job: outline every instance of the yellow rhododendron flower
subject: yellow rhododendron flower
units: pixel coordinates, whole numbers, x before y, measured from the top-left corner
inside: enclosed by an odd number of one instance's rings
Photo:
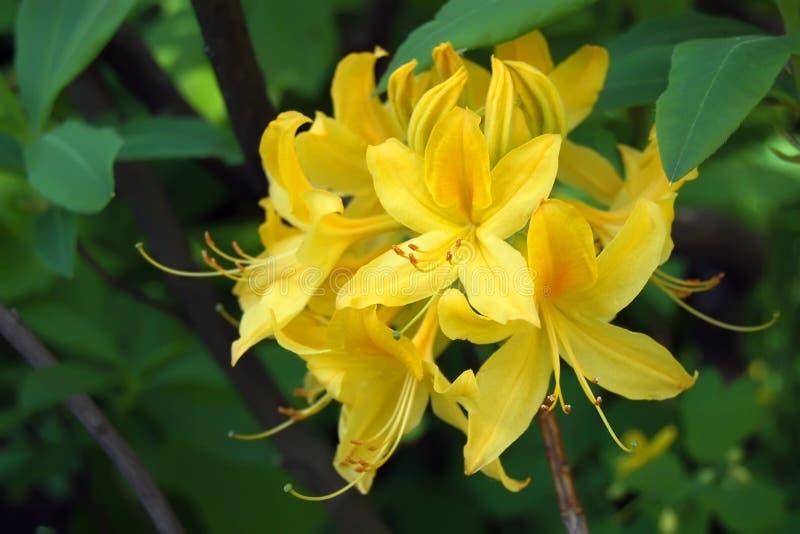
[[[540,408],[552,409],[558,401],[567,413],[570,409],[560,392],[560,358],[572,367],[585,394],[595,406],[615,440],[621,445],[608,424],[600,407],[601,398],[594,395],[589,383],[599,384],[607,390],[631,399],[663,399],[672,397],[694,384],[694,380],[665,348],[646,336],[607,323],[639,293],[658,264],[667,229],[658,205],[645,200],[639,201],[624,226],[597,257],[591,228],[576,208],[555,199],[541,204],[531,219],[527,245],[528,263],[536,281],[535,301],[541,321],[541,329],[522,324],[497,325],[473,312],[458,291],[450,290],[440,301],[441,323],[446,335],[485,343],[512,335],[482,366],[476,376],[480,397],[477,407],[469,411],[468,441],[465,450],[466,471],[471,474],[493,460],[524,432]],[[546,408],[541,404],[548,391],[551,375],[555,378],[554,393],[548,397]]]

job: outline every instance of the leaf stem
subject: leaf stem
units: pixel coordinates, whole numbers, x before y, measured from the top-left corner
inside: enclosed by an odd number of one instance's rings
[[[542,433],[547,458],[554,484],[563,523],[568,534],[588,534],[589,530],[585,514],[575,489],[567,457],[564,451],[559,425],[555,414],[549,410],[542,410],[536,417]]]

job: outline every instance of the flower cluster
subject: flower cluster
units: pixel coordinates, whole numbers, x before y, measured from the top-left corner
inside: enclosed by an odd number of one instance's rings
[[[608,54],[602,47],[585,46],[555,66],[543,35],[533,32],[496,47],[490,71],[460,56],[447,42],[433,50],[433,67],[417,74],[414,60],[391,73],[385,102],[375,95],[374,65],[385,51],[350,54],[339,63],[332,84],[333,115],[318,113],[313,120],[297,112],[284,112],[268,125],[259,147],[271,194],[261,202],[267,217],[259,232],[265,252],[250,256],[234,243],[235,254],[227,254],[207,239],[212,254],[204,257],[215,273],[231,277],[244,314],[232,350],[233,365],[253,345],[270,336],[307,363],[307,381],[297,393],[309,402],[304,409],[283,409],[287,423],[251,438],[267,436],[317,412],[333,401],[342,405],[334,466],[348,484],[325,499],[352,487],[367,493],[379,468],[390,459],[405,435],[413,431],[427,410],[465,434],[465,473],[482,472],[516,492],[528,483],[506,476],[498,458],[526,430],[539,410],[572,410],[561,391],[561,361],[568,364],[614,440],[625,449],[604,415],[596,386],[630,399],[669,399],[696,381],[666,349],[651,338],[610,323],[651,281],[682,305],[684,296],[712,288],[720,279],[682,281],[658,270],[671,254],[670,230],[677,191],[695,172],[672,184],[665,177],[654,135],[643,152],[621,145],[625,177],[597,152],[569,141],[569,133],[590,114],[606,77]],[[467,369],[450,382],[436,363],[451,341],[460,339],[497,348],[475,373]],[[233,265],[224,269],[216,257]]]

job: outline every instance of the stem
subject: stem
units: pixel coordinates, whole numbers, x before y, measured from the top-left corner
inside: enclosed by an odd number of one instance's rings
[[[584,511],[580,503],[574,484],[566,455],[564,451],[559,426],[555,414],[548,410],[542,410],[536,417],[539,424],[545,446],[546,453],[557,496],[560,511],[566,531],[570,534],[585,534],[589,531]]]
[[[65,399],[64,403],[106,453],[123,476],[130,484],[150,517],[157,531],[166,534],[183,533],[184,530],[163,494],[151,475],[130,447],[119,434],[112,424],[88,395],[82,394]],[[0,335],[8,341],[33,368],[40,368],[58,365],[57,360],[20,321],[16,313],[0,305]]]
[[[269,121],[274,118],[275,112],[268,100],[266,83],[255,56],[240,0],[191,0],[206,46],[206,51],[218,81],[234,131],[244,154],[248,173],[252,180],[256,180],[266,188],[259,152],[260,138]]]

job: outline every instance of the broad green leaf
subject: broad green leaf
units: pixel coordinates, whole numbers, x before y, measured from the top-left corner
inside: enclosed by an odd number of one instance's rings
[[[77,218],[75,214],[58,207],[54,206],[39,216],[34,223],[33,231],[36,250],[39,257],[47,267],[57,274],[68,277],[72,277],[74,271],[75,253],[77,238]]]
[[[34,129],[40,129],[49,115],[53,102],[58,94],[99,52],[123,21],[136,0],[23,0],[19,9],[15,30],[16,69],[23,101]]]
[[[97,128],[73,121],[68,121],[36,140],[25,149],[25,159],[29,180],[33,187],[51,201],[72,211],[83,213],[95,213],[103,209],[113,196],[114,187],[112,167],[113,162],[123,143],[122,139],[111,128]]]
[[[754,532],[771,532],[786,523],[786,498],[783,491],[778,487],[756,479],[722,488],[709,496],[722,523],[731,532],[749,533]]]
[[[656,107],[656,125],[663,166],[670,180],[679,179],[702,162],[723,144],[749,113],[767,93],[777,75],[789,56],[791,41],[784,37],[758,36],[742,36],[730,38],[694,40],[677,46],[673,55],[668,87],[658,100]]]
[[[388,75],[398,67],[415,58],[419,61],[417,69],[423,69],[432,64],[431,53],[434,47],[444,42],[450,42],[456,50],[478,48],[492,45],[515,38],[533,29],[549,24],[574,11],[593,3],[596,0],[541,0],[534,2],[527,0],[449,0],[437,13],[433,19],[414,30],[397,50],[378,86],[378,91],[384,91],[388,82]]]
[[[288,91],[306,98],[317,98],[327,81],[338,53],[339,41],[334,17],[335,6],[328,0],[307,0],[303,2],[288,2],[284,0],[246,0],[244,4],[248,26],[257,59],[268,82],[269,98],[276,107],[280,105],[283,95]]]
[[[27,124],[23,110],[18,96],[11,91],[4,76],[0,75],[0,132],[6,132],[15,136],[20,137],[26,133]]]
[[[654,102],[667,86],[670,61],[675,44],[691,39],[732,36],[755,32],[754,28],[736,20],[693,13],[686,13],[681,15],[650,19],[637,24],[610,42],[608,46],[610,61],[608,76],[595,109],[600,111]]]
[[[692,457],[701,462],[720,462],[727,451],[738,445],[740,441],[757,430],[765,421],[763,409],[756,402],[757,384],[744,378],[739,379],[729,385],[723,385],[721,377],[715,370],[707,369],[700,372],[700,377],[694,386],[680,396],[680,408],[682,420],[683,443]]]
[[[0,132],[0,170],[21,170],[23,166],[22,150],[16,139],[4,133]]]
[[[6,305],[33,293],[44,291],[52,281],[52,275],[40,263],[30,243],[23,242],[0,227],[0,267],[0,300]]]
[[[241,162],[242,156],[237,143],[230,133],[199,118],[158,116],[138,118],[119,127],[118,132],[123,138],[124,142],[117,159],[124,160],[171,159],[217,157],[233,164]]]
[[[70,363],[62,363],[54,366],[35,369],[24,378],[19,388],[17,402],[20,407],[27,410],[35,410],[45,408],[62,401],[73,395],[84,393],[91,394],[106,390],[114,385],[116,378],[111,374],[96,367]]]
[[[12,30],[18,7],[19,0],[0,0],[0,34],[4,34],[8,33]]]

